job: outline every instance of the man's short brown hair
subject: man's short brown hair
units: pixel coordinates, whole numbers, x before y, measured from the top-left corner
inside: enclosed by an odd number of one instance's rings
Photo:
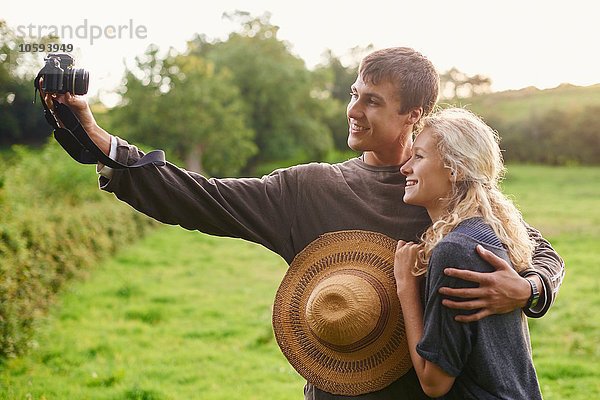
[[[439,90],[439,76],[433,64],[422,54],[408,47],[393,47],[379,50],[371,53],[362,60],[359,67],[359,75],[364,82],[369,82],[376,85],[384,81],[392,83],[398,89],[398,95],[401,105],[400,113],[405,114],[413,109],[422,107],[424,116],[428,115],[436,104]]]

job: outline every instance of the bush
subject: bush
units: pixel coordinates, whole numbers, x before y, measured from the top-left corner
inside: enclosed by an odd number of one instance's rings
[[[549,108],[539,112],[532,111],[522,119],[507,120],[504,116],[499,113],[490,112],[485,118],[486,122],[500,133],[502,138],[501,147],[505,150],[504,157],[507,162],[523,162],[550,165],[600,165],[600,106],[590,106],[581,108],[563,109]]]
[[[94,167],[80,165],[70,159],[57,143],[53,141],[41,150],[34,151],[21,147],[12,148],[9,165],[7,156],[0,157],[0,357],[14,357],[28,350],[36,323],[52,303],[56,294],[70,278],[81,276],[104,255],[113,253],[118,246],[138,237],[154,224],[150,219],[115,201],[112,196],[101,192],[97,186]]]

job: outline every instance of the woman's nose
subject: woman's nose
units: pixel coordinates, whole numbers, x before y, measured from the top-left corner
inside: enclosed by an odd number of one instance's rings
[[[412,158],[405,163],[405,164],[401,166],[400,171],[405,176],[409,174],[412,170],[410,166],[410,164],[412,160]]]

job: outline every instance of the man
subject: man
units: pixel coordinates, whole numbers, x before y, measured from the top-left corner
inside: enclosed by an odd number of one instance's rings
[[[418,129],[421,118],[431,112],[438,95],[439,78],[432,64],[421,54],[409,48],[390,48],[371,53],[362,61],[357,78],[351,89],[351,98],[347,110],[349,129],[348,145],[353,149],[362,152],[362,156],[334,165],[315,163],[278,170],[263,178],[221,179],[208,179],[170,164],[159,167],[152,165],[134,169],[112,170],[99,165],[101,189],[111,192],[138,210],[160,221],[215,235],[241,238],[261,244],[280,255],[290,264],[296,255],[324,233],[355,229],[382,233],[396,240],[415,241],[430,223],[425,209],[405,204],[402,200],[405,179],[398,169],[409,159],[413,131]],[[444,294],[466,298],[465,302],[445,301],[447,306],[469,310],[468,314],[457,317],[464,322],[477,320],[486,316],[525,307],[536,286],[541,292],[539,305],[524,310],[528,315],[539,317],[548,310],[562,281],[564,270],[561,259],[536,230],[530,230],[538,245],[526,280],[489,252],[481,255],[498,270],[488,274],[466,273],[449,268],[447,274],[479,283],[478,288],[460,290],[445,288]],[[65,103],[75,112],[92,139],[104,153],[129,166],[144,155],[137,148],[109,134],[97,125],[85,101],[68,94],[57,99]],[[426,399],[412,370],[382,390],[353,397],[363,399]],[[308,382],[305,388],[305,399],[335,399],[346,398],[327,393]]]

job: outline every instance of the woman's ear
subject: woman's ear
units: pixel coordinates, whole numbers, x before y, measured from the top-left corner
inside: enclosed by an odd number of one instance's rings
[[[455,170],[451,168],[449,174],[449,178],[452,183],[456,183],[457,179],[457,175],[456,170]]]
[[[451,167],[447,167],[449,171],[448,173],[449,179],[452,183],[457,183],[455,182],[459,181],[463,180],[463,174],[456,169]]]

